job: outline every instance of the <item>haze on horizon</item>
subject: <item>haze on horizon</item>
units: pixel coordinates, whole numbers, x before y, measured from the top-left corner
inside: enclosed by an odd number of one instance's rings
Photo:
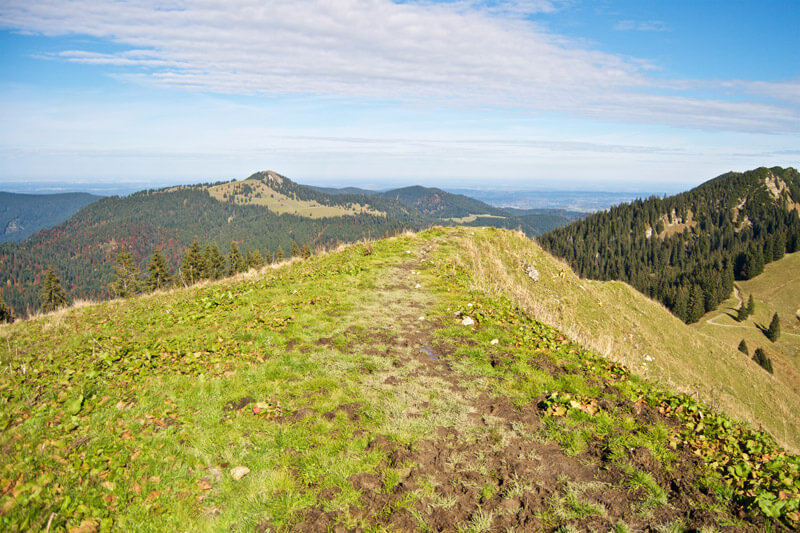
[[[666,2],[554,0],[483,1],[477,0],[296,0],[204,2],[192,1],[5,0],[0,8],[0,110],[5,126],[0,134],[0,184],[64,181],[114,185],[128,182],[161,185],[240,178],[270,168],[303,184],[381,188],[414,184],[452,188],[639,190],[678,192],[727,171],[766,166],[798,166],[800,156],[800,37],[795,30],[800,20],[796,2]]]

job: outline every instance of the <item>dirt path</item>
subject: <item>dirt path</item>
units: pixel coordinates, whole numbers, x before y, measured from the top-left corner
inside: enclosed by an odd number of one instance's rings
[[[471,378],[456,370],[459,347],[433,334],[440,328],[461,322],[454,316],[431,316],[437,296],[428,290],[425,272],[429,248],[401,266],[386,273],[378,286],[376,307],[384,313],[375,319],[370,339],[347,348],[394,360],[391,369],[365,377],[365,384],[388,394],[388,398],[405,398],[404,411],[388,424],[397,428],[425,417],[431,406],[426,394],[413,395],[429,382],[447,391],[447,402],[461,411],[454,415],[458,422],[437,425],[421,438],[403,441],[384,434],[373,435],[367,448],[385,452],[386,460],[376,471],[357,474],[350,478],[351,486],[362,493],[362,506],[343,514],[325,510],[323,505],[306,509],[293,531],[360,531],[362,526],[342,528],[341,523],[366,524],[395,531],[453,531],[457,529],[476,531],[550,531],[567,518],[575,505],[591,506],[599,512],[573,516],[568,522],[581,530],[610,530],[621,521],[637,531],[648,530],[652,524],[680,522],[697,527],[713,524],[710,513],[696,511],[698,502],[711,503],[712,498],[697,491],[693,474],[696,461],[692,456],[680,457],[669,473],[660,466],[646,447],[634,450],[635,467],[648,471],[663,486],[670,487],[670,504],[641,513],[641,494],[631,492],[623,472],[609,461],[600,442],[575,456],[568,456],[556,443],[543,437],[541,412],[537,400],[520,407],[493,393],[491,380]],[[490,360],[492,367],[501,368],[514,363],[512,355],[493,353]],[[564,374],[543,354],[540,370]],[[388,491],[385,471],[397,472],[397,481]],[[621,398],[615,408],[631,409]]]

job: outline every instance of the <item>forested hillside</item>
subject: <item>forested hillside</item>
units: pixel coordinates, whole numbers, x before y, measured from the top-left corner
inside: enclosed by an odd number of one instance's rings
[[[367,237],[379,237],[406,229],[418,229],[426,225],[420,215],[391,200],[354,195],[328,196],[284,180],[278,184],[261,173],[241,182],[240,194],[221,200],[215,199],[210,192],[219,183],[141,192],[125,197],[108,197],[86,207],[65,223],[44,231],[21,243],[0,244],[0,270],[2,274],[2,296],[18,316],[39,308],[39,292],[48,266],[52,266],[71,298],[104,298],[109,296],[108,284],[112,281],[116,256],[123,247],[131,254],[136,264],[143,270],[154,252],[160,249],[172,272],[176,271],[185,249],[196,236],[203,242],[214,242],[226,252],[233,240],[243,250],[258,250],[264,255],[277,255],[279,247],[288,256],[293,248],[306,245],[312,249]],[[295,200],[300,206],[310,206],[312,201],[330,208],[352,209],[355,204],[369,206],[366,211],[344,216],[311,217],[307,214],[277,213],[258,203],[256,185],[270,180],[276,194]]]
[[[21,194],[6,192],[0,192],[0,242],[14,241],[18,242],[42,229],[52,227],[66,220],[83,207],[101,198],[101,196],[84,193],[38,194]]]
[[[0,267],[3,273],[1,296],[11,307],[17,317],[38,309],[41,303],[39,293],[48,267],[52,266],[70,298],[102,299],[115,294],[108,287],[115,279],[116,257],[124,248],[131,256],[134,268],[145,271],[155,251],[160,251],[171,273],[177,273],[186,249],[197,236],[201,247],[207,248],[204,257],[214,264],[205,277],[217,278],[210,271],[219,272],[218,256],[233,248],[245,258],[249,253],[265,259],[295,255],[341,242],[380,237],[406,229],[414,230],[436,224],[481,226],[488,225],[522,230],[531,237],[567,223],[568,219],[557,214],[528,214],[517,216],[470,198],[431,188],[411,187],[385,193],[361,194],[352,189],[332,193],[300,185],[272,171],[254,173],[248,179],[145,191],[124,197],[109,197],[87,207],[62,225],[43,232],[21,243],[0,245]]]
[[[794,168],[758,168],[744,173],[729,172],[685,193],[665,198],[654,197],[617,206],[541,236],[538,240],[546,250],[566,260],[580,276],[593,279],[626,281],[647,295],[662,302],[677,316],[687,322],[694,322],[729,296],[735,279],[750,279],[763,271],[764,265],[800,248],[800,175]]]

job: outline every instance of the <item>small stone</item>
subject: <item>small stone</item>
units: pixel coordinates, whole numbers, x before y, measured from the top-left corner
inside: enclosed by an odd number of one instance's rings
[[[650,362],[654,361],[654,358],[648,355],[645,355],[644,359],[646,360],[644,361]]]
[[[416,290],[417,289],[421,288],[421,284],[417,283],[415,286]]]
[[[491,346],[492,345],[495,345],[499,343],[499,339],[495,338],[490,341]]]
[[[475,322],[471,317],[467,316],[461,321],[462,325],[467,326],[471,326],[475,324]]]
[[[240,480],[242,478],[250,472],[249,468],[240,465],[233,468],[230,471],[231,476],[236,480]]]
[[[424,321],[425,320],[425,316],[420,316],[419,319],[420,321]]]

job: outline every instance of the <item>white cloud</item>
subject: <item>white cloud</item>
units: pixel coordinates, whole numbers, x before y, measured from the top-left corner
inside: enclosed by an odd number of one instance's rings
[[[700,128],[754,131],[799,131],[800,119],[794,86],[764,82],[753,83],[730,99],[731,83],[719,82],[709,89],[709,82],[656,79],[647,74],[654,67],[646,61],[607,54],[578,46],[525,20],[524,13],[550,13],[560,4],[546,0],[422,2],[396,3],[386,0],[237,0],[224,1],[182,0],[159,2],[144,0],[5,0],[0,7],[0,26],[52,36],[85,35],[116,42],[131,49],[110,53],[89,49],[60,51],[50,59],[107,66],[137,82],[226,94],[307,94],[411,100],[428,99],[458,105],[519,108],[524,110],[565,112],[573,116]],[[619,29],[651,30],[664,28],[659,21],[622,21]],[[694,98],[691,92],[701,87],[712,97]],[[769,102],[750,101],[753,93],[771,98]]]

